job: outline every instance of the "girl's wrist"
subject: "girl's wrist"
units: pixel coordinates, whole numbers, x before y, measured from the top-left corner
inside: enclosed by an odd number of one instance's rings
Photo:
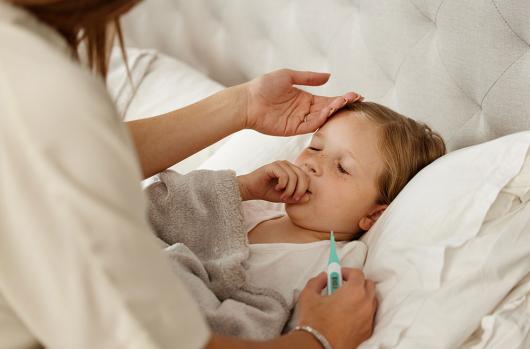
[[[237,179],[240,193],[241,200],[243,201],[252,200],[252,198],[250,192],[249,192],[246,180],[247,179],[246,175],[240,175],[242,176],[237,176],[236,179]]]

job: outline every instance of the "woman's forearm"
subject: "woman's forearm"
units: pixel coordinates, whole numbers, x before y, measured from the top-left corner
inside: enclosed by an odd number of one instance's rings
[[[246,107],[246,97],[244,84],[228,88],[189,106],[159,116],[127,122],[129,129],[135,145],[143,173],[145,179],[173,165],[225,137],[245,127]]]
[[[265,342],[261,342],[238,339],[233,337],[227,337],[214,335],[204,349],[285,349],[299,348],[310,349],[322,349],[322,347],[316,339],[310,334],[300,331],[295,331],[285,335]]]

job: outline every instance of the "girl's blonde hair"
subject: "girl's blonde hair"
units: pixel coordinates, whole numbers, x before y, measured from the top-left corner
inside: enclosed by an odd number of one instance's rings
[[[378,180],[379,195],[378,204],[390,204],[413,176],[423,168],[446,153],[446,147],[442,137],[425,124],[404,116],[382,105],[371,102],[355,102],[346,106],[345,109],[356,112],[379,125],[381,137],[379,143],[379,149],[384,159],[385,167]]]
[[[111,37],[114,31],[117,35],[124,60],[126,61],[123,39],[119,18],[141,0],[8,0],[13,4],[23,8],[34,15],[41,21],[54,28],[61,34],[71,48],[73,56],[78,60],[79,56],[78,51],[80,44],[84,43],[89,67],[102,77],[106,77],[108,69],[108,61]]]

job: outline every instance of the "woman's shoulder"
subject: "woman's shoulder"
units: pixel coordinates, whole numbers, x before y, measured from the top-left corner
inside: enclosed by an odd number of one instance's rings
[[[62,129],[73,127],[85,122],[91,123],[98,122],[107,123],[118,120],[117,113],[103,82],[77,63],[71,56],[65,43],[57,33],[41,24],[40,27],[31,22],[26,26],[24,22],[20,25],[9,22],[0,22],[0,42],[2,42],[2,53],[0,57],[0,100],[11,108],[16,110],[17,117],[29,124],[36,123],[42,127],[44,122],[51,127]]]
[[[0,54],[0,123],[5,131],[17,134],[24,130],[26,137],[33,145],[48,148],[82,145],[87,145],[77,149],[80,155],[84,152],[90,152],[94,142],[101,143],[102,138],[120,139],[124,142],[128,142],[126,133],[114,105],[102,79],[95,76],[71,57],[64,41],[53,31],[47,35],[37,33],[31,28],[19,27],[0,22],[0,42],[2,42],[2,54]]]
[[[104,193],[115,193],[122,189],[126,195],[137,189],[140,178],[140,171],[131,140],[124,125],[119,119],[114,105],[102,80],[95,77],[71,58],[56,33],[51,35],[51,39],[36,32],[32,29],[7,23],[0,18],[0,40],[2,47],[0,58],[0,143],[16,152],[11,166],[29,165],[34,172],[53,174],[64,182],[64,177],[77,179],[77,187],[97,189]],[[58,170],[49,172],[50,167]]]

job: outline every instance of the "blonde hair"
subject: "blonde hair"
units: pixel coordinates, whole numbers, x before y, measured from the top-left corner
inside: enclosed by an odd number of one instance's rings
[[[402,115],[382,105],[371,102],[355,102],[345,106],[346,110],[356,112],[379,125],[381,138],[378,145],[386,166],[378,179],[379,197],[378,204],[390,204],[415,174],[432,162],[446,153],[446,147],[442,137],[425,124]]]
[[[57,30],[63,37],[70,47],[74,58],[79,59],[78,49],[81,43],[85,44],[88,66],[96,73],[105,78],[108,69],[109,44],[112,34],[110,30],[113,29],[117,35],[123,58],[127,62],[122,32],[119,20],[120,17],[141,0],[10,0],[11,3],[20,7],[31,13],[41,21]]]

